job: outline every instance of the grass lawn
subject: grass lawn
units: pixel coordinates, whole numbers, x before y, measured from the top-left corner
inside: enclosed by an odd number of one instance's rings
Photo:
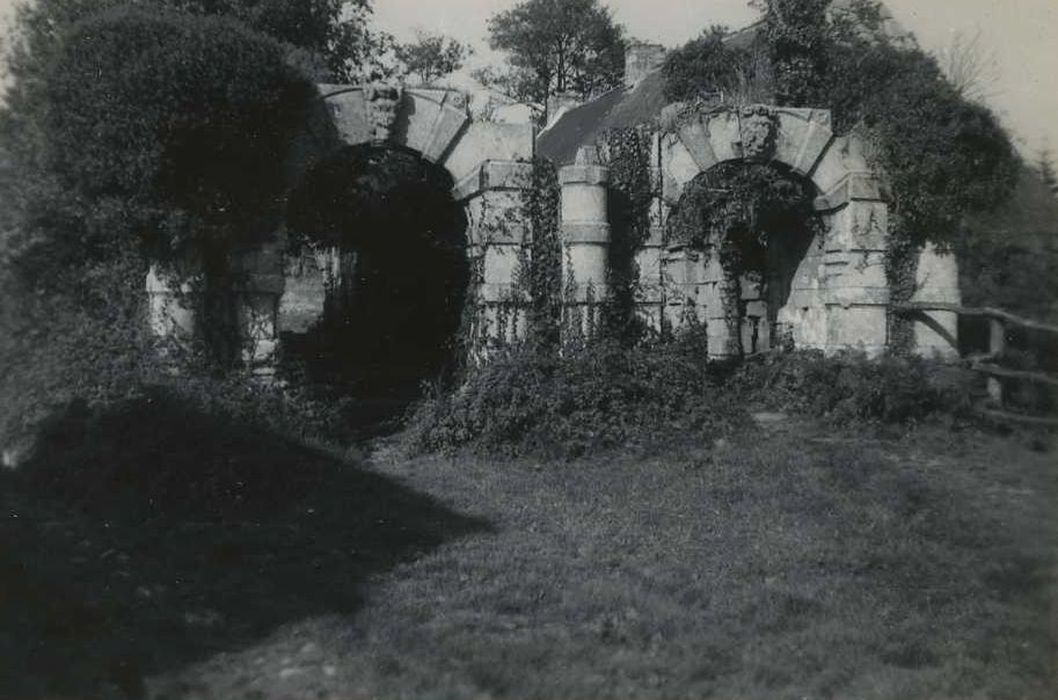
[[[288,627],[262,645],[212,661],[183,676],[210,696],[231,698],[247,682],[268,696],[282,696],[286,680],[292,693],[313,675],[325,697],[490,698],[826,698],[1055,698],[1054,556],[1057,550],[1054,459],[1011,440],[927,431],[902,440],[882,440],[851,434],[838,436],[800,425],[744,435],[716,449],[677,447],[657,456],[596,459],[566,465],[461,459],[379,460],[380,472],[491,524],[494,531],[458,539],[377,579],[355,618],[321,618]],[[267,661],[275,648],[285,649],[279,664]]]
[[[24,579],[39,583],[65,575],[70,601],[89,597],[104,622],[80,629],[63,653],[115,645],[135,630],[141,649],[123,649],[140,667],[146,684],[129,692],[175,698],[1056,698],[1055,554],[1058,550],[1058,475],[1053,455],[1023,439],[926,429],[898,438],[843,432],[787,421],[745,432],[715,446],[674,445],[655,454],[600,457],[566,464],[439,457],[405,461],[378,453],[369,468],[334,467],[342,482],[325,475],[317,488],[299,496],[280,520],[258,523],[250,536],[229,525],[207,525],[186,537],[144,526],[104,531],[95,519],[51,514],[77,533],[69,542],[43,541],[36,525],[3,526]],[[105,542],[93,546],[125,554],[131,582],[107,587],[108,565],[89,567],[73,584],[63,566],[46,567],[38,560],[64,559],[86,527]],[[51,644],[37,623],[57,614],[41,609],[21,626],[19,643]],[[171,591],[146,602],[135,593],[182,576],[192,583],[184,598]],[[22,678],[23,697],[47,697],[47,684]],[[365,519],[388,522],[377,545]],[[5,507],[27,507],[24,494],[10,490]],[[123,686],[113,673],[102,687],[120,698]],[[146,653],[179,638],[179,654]],[[216,541],[224,536],[226,560],[216,563]],[[8,603],[30,595],[7,586]],[[17,557],[33,548],[38,559],[32,566]],[[187,614],[205,609],[216,616],[214,622]],[[73,681],[55,686],[78,698]],[[358,548],[375,554],[355,566]],[[444,526],[445,536],[418,532]],[[27,662],[13,670],[29,675]]]

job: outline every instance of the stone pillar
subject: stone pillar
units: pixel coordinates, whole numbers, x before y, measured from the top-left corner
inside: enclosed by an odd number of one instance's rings
[[[635,262],[639,273],[638,286],[635,303],[635,313],[640,322],[653,333],[662,332],[665,309],[664,276],[664,253],[662,228],[652,225],[649,237],[635,254]]]
[[[663,328],[665,309],[665,286],[663,265],[664,255],[666,207],[662,194],[665,179],[661,165],[661,134],[655,133],[650,140],[650,179],[655,195],[652,200],[649,211],[650,228],[648,237],[635,254],[635,261],[639,275],[635,311],[640,322],[654,333],[660,334]]]
[[[712,286],[706,280],[706,254],[681,247],[672,247],[663,256],[665,295],[664,319],[666,327],[675,333],[706,324],[706,316],[712,302]]]
[[[528,240],[529,225],[524,216],[525,194],[532,186],[532,164],[519,162],[487,161],[458,184],[454,191],[455,198],[464,204],[468,219],[468,254],[472,275],[469,302],[475,306],[469,341],[472,360],[481,361],[487,358],[491,347],[509,344],[524,338],[527,331],[530,303],[528,271],[525,267],[529,262]]]
[[[827,313],[827,336],[825,348],[829,353],[846,349],[859,349],[874,357],[886,352],[888,337],[888,306],[890,294],[885,265],[887,245],[888,215],[887,205],[883,201],[853,199],[833,214],[831,230],[826,239],[824,262],[824,297]]]
[[[915,290],[911,302],[961,305],[957,263],[954,254],[939,251],[933,244],[927,244],[919,253],[916,271]],[[950,359],[959,357],[958,338],[958,314],[952,311],[928,311],[914,317],[915,352],[922,356]]]
[[[767,302],[764,298],[764,281],[762,275],[752,273],[742,275],[740,281],[741,301],[743,314],[740,319],[741,347],[743,354],[750,355],[769,349],[771,345],[771,330],[768,314],[769,310]]]
[[[743,352],[741,340],[742,336],[742,289],[741,276],[737,271],[724,269],[721,263],[719,250],[714,246],[707,272],[713,291],[713,301],[708,308],[708,332],[709,355],[712,359],[722,360],[741,356]]]
[[[599,164],[598,154],[593,147],[583,147],[578,151],[574,164],[559,169],[558,177],[561,188],[561,237],[563,248],[562,273],[563,277],[564,327],[568,333],[585,337],[590,336],[597,327],[601,302],[606,299],[608,292],[607,284],[610,237],[607,209],[607,188],[609,169]]]
[[[244,252],[234,257],[233,266],[237,273],[237,281],[235,286],[238,332],[241,348],[240,353],[243,365],[259,378],[269,381],[274,377],[277,367],[279,303],[285,289],[285,278],[283,272],[283,257],[276,244],[265,244],[253,250]]]
[[[150,265],[145,282],[145,286],[149,301],[148,316],[148,325],[153,335],[157,338],[182,343],[190,342],[194,337],[196,330],[196,316],[195,305],[200,281],[193,277],[182,277],[157,264]]]
[[[199,303],[202,280],[196,277],[180,275],[158,264],[152,264],[146,276],[145,286],[148,297],[148,328],[157,341],[156,346],[157,357],[165,370],[172,374],[180,374],[184,367],[185,351],[189,351],[198,331],[197,307]]]

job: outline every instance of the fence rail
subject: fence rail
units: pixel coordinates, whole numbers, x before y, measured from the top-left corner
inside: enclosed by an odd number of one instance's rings
[[[1058,388],[1058,377],[1045,372],[1020,370],[1004,367],[996,363],[1001,362],[1007,350],[1007,333],[1009,328],[1014,327],[1058,337],[1058,326],[1022,317],[998,308],[988,307],[968,307],[947,303],[911,302],[890,305],[898,313],[911,314],[935,311],[954,313],[962,317],[985,318],[989,320],[989,348],[987,353],[965,358],[969,368],[988,377],[988,395],[1001,409],[1004,405],[1004,380],[1019,381]],[[1036,425],[1058,426],[1058,419],[1024,415],[998,410],[983,409],[983,413],[992,417]]]
[[[988,318],[1006,325],[1013,325],[1032,330],[1058,335],[1058,326],[1044,323],[1022,317],[994,307],[965,307],[958,305],[946,303],[918,302],[909,302],[890,305],[894,310],[903,312],[930,311],[944,311],[951,312],[964,316],[984,318]]]

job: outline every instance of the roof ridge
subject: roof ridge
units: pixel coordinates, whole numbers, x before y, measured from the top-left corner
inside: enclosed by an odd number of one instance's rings
[[[552,130],[568,116],[583,108],[587,107],[599,100],[617,91],[630,90],[624,85],[617,86],[577,104],[576,106],[567,108],[561,110],[559,116],[555,119],[537,134],[537,139]]]

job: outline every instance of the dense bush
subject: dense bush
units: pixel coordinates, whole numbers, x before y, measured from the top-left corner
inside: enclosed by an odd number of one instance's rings
[[[136,256],[128,255],[107,261],[85,264],[80,274],[50,281],[48,294],[27,293],[8,276],[0,273],[0,290],[5,302],[0,304],[0,449],[5,450],[5,459],[16,459],[32,440],[33,433],[43,420],[77,398],[97,406],[135,394],[138,384],[156,370],[144,318],[143,264]]]
[[[936,364],[924,359],[887,356],[872,360],[862,353],[850,352],[827,358],[822,351],[801,351],[765,356],[748,361],[737,369],[724,388],[751,404],[766,408],[825,418],[838,424],[873,423],[906,424],[937,417],[960,418],[969,415],[973,394],[974,378],[962,370]]]
[[[278,214],[275,203],[284,186],[283,167],[287,146],[314,93],[312,86],[284,63],[279,45],[228,20],[122,9],[96,16],[74,27],[46,77],[45,97],[48,107],[43,119],[44,163],[66,188],[79,194],[90,204],[113,202],[133,235],[144,237],[154,256],[169,256],[223,249],[268,232],[268,213]]]
[[[825,108],[831,111],[836,132],[843,133],[860,128],[876,147],[868,154],[878,171],[885,174],[890,197],[894,233],[916,243],[927,240],[947,246],[960,238],[960,223],[967,213],[991,210],[1010,195],[1020,162],[1009,138],[989,109],[964,97],[945,78],[935,59],[913,45],[892,40],[883,30],[880,9],[873,0],[859,0],[843,10],[829,11],[823,0],[765,0],[763,22],[747,48],[727,45],[715,28],[671,55],[665,66],[666,97],[690,102],[700,91],[733,90],[739,75],[764,74],[775,93],[758,98],[781,106]],[[767,56],[768,67],[754,66],[753,55]]]
[[[70,406],[79,405],[84,416],[100,415],[128,402],[142,400],[157,387],[165,387],[165,394],[211,415],[222,415],[298,439],[343,441],[348,435],[340,413],[343,407],[339,402],[316,400],[301,390],[264,387],[242,372],[220,372],[192,348],[183,350],[184,375],[173,377],[158,355],[158,341],[150,335],[145,322],[142,262],[132,256],[93,267],[95,283],[85,287],[86,297],[19,295],[19,305],[4,305],[0,311],[0,446],[10,467],[26,460],[41,443],[37,433],[55,417],[66,414]],[[153,429],[143,426],[144,435]]]
[[[269,231],[266,213],[276,210],[283,183],[282,163],[290,136],[314,89],[284,61],[284,48],[233,20],[176,13],[153,4],[107,10],[115,2],[42,2],[22,11],[12,50],[12,78],[0,119],[0,189],[6,206],[0,220],[0,437],[6,461],[19,461],[41,421],[79,401],[92,413],[141,395],[143,385],[164,379],[145,321],[144,279],[149,259],[213,259],[213,269],[223,268],[230,248]],[[244,401],[222,386],[215,391],[240,405]]]
[[[464,448],[489,454],[529,454],[568,458],[608,448],[650,447],[681,440],[710,441],[743,425],[749,410],[781,411],[801,417],[822,418],[836,425],[896,424],[905,426],[929,420],[954,421],[969,418],[978,381],[970,372],[918,358],[882,357],[874,360],[854,351],[827,358],[822,351],[802,351],[762,355],[737,365],[708,362],[699,333],[691,332],[681,338],[629,348],[603,339],[557,356],[521,348],[474,370],[459,390],[422,401],[412,416],[405,442],[413,452],[447,451]]]
[[[947,82],[933,58],[917,50],[901,49],[892,45],[863,43],[835,46],[825,106],[831,108],[838,129],[863,128],[877,148],[870,155],[887,180],[894,233],[910,241],[949,245],[960,239],[960,224],[968,214],[992,210],[1009,196],[1016,182],[1020,163],[1011,141],[989,109],[964,98]]]
[[[711,440],[735,427],[743,413],[719,391],[702,354],[688,352],[678,343],[647,345],[629,349],[611,341],[599,341],[580,348],[564,350],[562,356],[519,348],[471,372],[465,385],[453,393],[425,400],[412,418],[408,439],[412,449],[421,451],[446,450],[465,447],[488,453],[525,454],[566,457],[609,448],[649,446],[680,439]]]

